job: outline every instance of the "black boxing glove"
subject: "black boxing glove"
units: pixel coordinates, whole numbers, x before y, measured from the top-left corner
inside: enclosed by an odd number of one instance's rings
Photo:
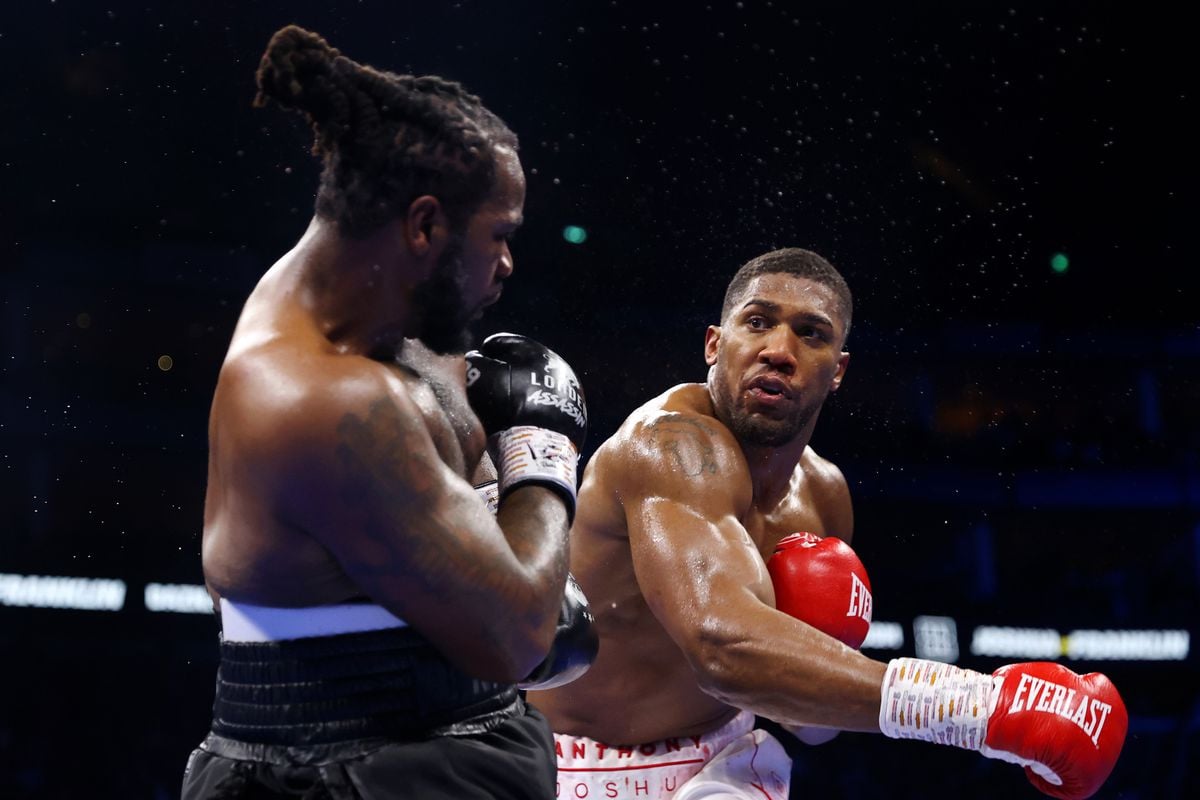
[[[594,620],[583,592],[572,575],[568,573],[555,636],[549,652],[545,658],[518,686],[525,690],[541,690],[555,688],[574,681],[586,672],[595,659],[599,648],[599,639],[594,627]]]
[[[521,483],[538,482],[558,490],[566,502],[569,514],[573,520],[576,498],[576,473],[580,450],[586,438],[587,416],[584,395],[574,372],[557,354],[533,340],[517,334],[497,333],[486,338],[479,349],[467,353],[467,394],[469,402],[489,435],[489,446],[498,471],[500,499]]]

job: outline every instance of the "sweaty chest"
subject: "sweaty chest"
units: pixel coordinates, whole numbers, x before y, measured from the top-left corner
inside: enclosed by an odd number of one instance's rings
[[[436,375],[426,374],[412,377],[409,382],[410,395],[421,411],[426,427],[443,462],[460,475],[468,477],[473,473],[480,460],[486,444],[486,439],[482,428],[467,402],[462,390]]]
[[[820,536],[833,535],[839,532],[826,529],[819,502],[802,488],[797,492],[790,495],[781,503],[770,509],[751,508],[743,520],[744,527],[764,559],[769,558],[777,542],[786,535],[798,532],[810,532]]]

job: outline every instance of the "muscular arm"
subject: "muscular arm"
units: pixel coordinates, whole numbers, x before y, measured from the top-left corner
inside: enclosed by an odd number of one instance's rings
[[[419,411],[398,381],[388,380],[383,367],[369,377],[332,374],[265,426],[261,470],[278,481],[270,490],[277,499],[280,516],[322,542],[360,591],[414,626],[457,666],[477,677],[507,681],[521,679],[544,656],[552,638],[567,567],[567,513],[557,495],[540,487],[520,487],[507,498],[497,520],[491,517],[469,483],[442,462]]]
[[[766,566],[739,518],[749,504],[749,482],[740,452],[729,433],[701,416],[673,415],[635,428],[616,468],[627,478],[621,481],[636,576],[652,611],[691,663],[701,688],[721,701],[785,723],[819,725],[848,730],[876,731],[884,665],[871,660],[800,621],[777,611]]]

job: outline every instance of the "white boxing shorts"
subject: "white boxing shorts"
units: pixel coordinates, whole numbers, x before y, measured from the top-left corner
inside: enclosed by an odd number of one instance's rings
[[[753,728],[754,715],[743,710],[723,727],[700,736],[672,738],[639,745],[611,746],[586,737],[554,734],[558,770],[556,798],[568,800],[787,800],[792,762],[779,742],[767,732]]]

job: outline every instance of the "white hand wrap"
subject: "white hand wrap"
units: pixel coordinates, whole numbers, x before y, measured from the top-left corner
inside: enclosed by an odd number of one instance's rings
[[[570,499],[570,509],[573,513],[577,493],[576,478],[578,451],[569,438],[561,433],[534,426],[515,426],[499,433],[497,445],[497,469],[499,476],[499,493],[502,498],[513,486],[530,481],[553,484],[566,492]]]
[[[498,481],[493,480],[477,485],[474,487],[479,497],[485,504],[490,513],[494,516],[497,514],[499,503],[499,490]]]
[[[987,731],[988,720],[994,708],[993,676],[942,663],[914,658],[897,658],[889,663],[881,688],[882,694],[879,722],[881,731],[890,738],[917,739],[978,751],[983,746]]]

